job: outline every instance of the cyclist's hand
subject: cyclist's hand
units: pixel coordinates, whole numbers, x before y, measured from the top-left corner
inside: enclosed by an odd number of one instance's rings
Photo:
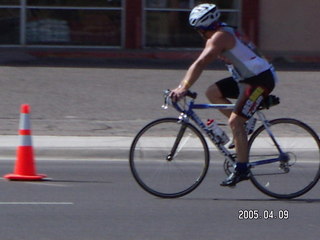
[[[186,95],[187,91],[187,89],[183,87],[180,87],[180,86],[176,88],[171,91],[170,96],[173,102],[177,102],[178,101]]]

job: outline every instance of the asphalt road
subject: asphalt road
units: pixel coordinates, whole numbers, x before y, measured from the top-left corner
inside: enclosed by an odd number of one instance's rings
[[[53,180],[41,182],[9,182],[0,179],[0,239],[6,240],[25,239],[71,240],[134,239],[243,239],[316,239],[320,233],[318,221],[320,202],[320,190],[318,185],[309,193],[296,200],[288,201],[278,201],[265,196],[252,186],[250,182],[241,183],[234,189],[222,188],[218,185],[224,177],[221,166],[213,164],[205,181],[195,192],[181,199],[165,200],[156,198],[142,191],[131,176],[126,158],[118,161],[116,152],[100,161],[96,160],[102,154],[99,150],[81,158],[74,152],[68,151],[66,156],[57,151],[57,159],[52,154],[50,160],[45,160],[45,154],[37,158],[38,172],[47,174]],[[20,106],[23,102],[30,104],[33,135],[46,142],[50,136],[84,139],[88,137],[121,137],[132,138],[140,128],[153,119],[166,116],[177,116],[174,111],[162,111],[162,90],[176,86],[185,72],[182,68],[151,67],[114,65],[110,66],[92,65],[66,66],[45,64],[41,66],[27,65],[0,66],[1,80],[0,97],[1,101],[0,128],[1,142],[5,143],[6,137],[17,136]],[[282,103],[268,111],[268,117],[294,117],[306,122],[320,133],[318,96],[320,76],[318,71],[293,69],[289,71],[279,71],[280,82],[274,93],[281,97]],[[238,220],[241,210],[257,210],[261,214],[264,210],[278,214],[280,210],[288,210],[289,219]],[[228,75],[227,71],[211,70],[206,71],[193,88],[201,94],[209,84]],[[1,176],[12,171],[14,161],[3,159],[0,165]],[[220,121],[223,117],[219,114],[214,117]],[[199,101],[205,101],[204,96],[200,94]],[[82,149],[86,150],[86,145],[81,145]],[[50,142],[40,143],[49,146]]]
[[[316,186],[313,190],[304,196],[295,200],[285,201],[276,200],[262,194],[249,182],[242,182],[234,189],[219,187],[220,181],[225,178],[221,170],[221,165],[213,162],[207,177],[200,187],[190,194],[182,198],[169,200],[156,198],[142,190],[135,182],[130,174],[127,161],[38,161],[38,172],[47,174],[53,180],[41,182],[8,182],[0,179],[0,239],[7,240],[23,239],[70,240],[100,240],[104,239],[115,240],[150,239],[154,240],[173,239],[177,240],[194,239],[217,239],[224,240],[245,238],[267,240],[271,239],[312,240],[317,239],[319,235],[320,187]],[[255,211],[263,218],[254,220],[245,219],[245,210]],[[5,171],[11,171],[11,162],[1,161],[1,169]],[[278,218],[274,219],[263,217],[266,213]],[[288,213],[288,218],[280,214]]]

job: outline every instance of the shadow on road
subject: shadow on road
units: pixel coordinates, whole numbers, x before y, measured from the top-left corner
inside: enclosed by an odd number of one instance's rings
[[[257,198],[255,199],[249,198],[207,198],[208,199],[202,198],[181,198],[184,200],[210,201],[214,201],[233,202],[237,202],[241,201],[246,202],[277,202],[296,203],[320,203],[320,198],[316,198],[312,199],[313,198],[307,199],[309,198],[288,199],[279,199],[269,198],[271,199],[265,198]]]

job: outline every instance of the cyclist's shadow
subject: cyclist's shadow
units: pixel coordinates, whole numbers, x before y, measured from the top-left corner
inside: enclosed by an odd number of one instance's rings
[[[240,201],[247,202],[278,202],[297,203],[320,203],[320,198],[305,198],[289,199],[285,199],[265,198],[193,198],[183,197],[180,199],[188,200],[207,201],[212,201],[235,202],[242,202]]]
[[[215,198],[211,200],[218,201],[235,201],[258,202],[288,202],[295,203],[293,202],[300,203],[298,202],[305,203],[320,203],[320,198],[309,199],[305,198],[289,199],[277,199],[273,198],[267,199],[260,198],[256,199],[242,198],[235,199],[219,198]]]

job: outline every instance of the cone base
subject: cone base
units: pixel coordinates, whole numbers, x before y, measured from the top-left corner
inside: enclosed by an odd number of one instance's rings
[[[46,175],[42,174],[29,176],[27,175],[12,174],[8,174],[3,177],[9,180],[18,181],[38,181],[42,180],[47,177]]]

